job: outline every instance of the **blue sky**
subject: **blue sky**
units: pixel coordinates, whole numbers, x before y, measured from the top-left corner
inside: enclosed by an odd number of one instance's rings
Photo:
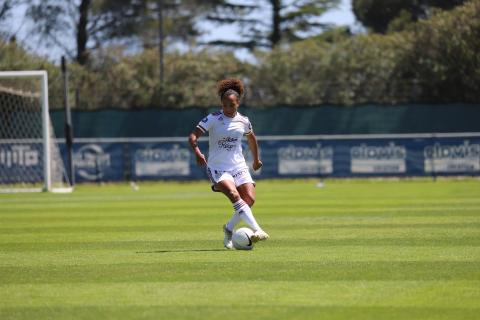
[[[353,31],[361,31],[362,27],[357,23],[351,7],[351,0],[341,0],[341,1],[338,7],[327,12],[320,19],[320,21],[326,23],[339,26],[344,26],[342,25],[350,26]],[[210,27],[207,26],[207,30],[206,34],[202,36],[201,41],[207,41],[216,39],[239,40],[235,38],[236,31],[234,27],[227,27],[219,28],[213,25]],[[251,60],[254,58],[247,49],[236,49],[235,54],[240,60]]]
[[[321,22],[330,23],[337,26],[346,25],[350,26],[354,30],[361,30],[361,27],[356,23],[355,18],[351,9],[351,0],[342,0],[338,8],[331,10],[321,17]],[[12,31],[17,33],[17,38],[20,43],[32,42],[29,34],[28,33],[28,27],[22,17],[26,7],[22,7],[15,12],[12,27]],[[199,40],[204,41],[228,37],[232,40],[231,36],[236,34],[235,30],[231,27],[226,27],[220,28],[216,26],[211,26],[206,25],[207,33]],[[61,49],[47,48],[40,43],[39,45],[36,40],[30,46],[29,50],[35,52],[40,55],[45,56],[54,61],[59,61],[60,57],[62,54]],[[242,60],[248,60],[252,58],[247,50],[236,50],[235,55]]]

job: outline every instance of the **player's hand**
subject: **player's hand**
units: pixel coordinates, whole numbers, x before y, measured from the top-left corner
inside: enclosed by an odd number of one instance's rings
[[[206,166],[207,164],[207,162],[205,156],[201,153],[196,153],[196,160],[198,165],[201,166]]]
[[[263,165],[263,164],[261,160],[257,160],[253,162],[253,167],[254,171],[256,171],[260,169]]]

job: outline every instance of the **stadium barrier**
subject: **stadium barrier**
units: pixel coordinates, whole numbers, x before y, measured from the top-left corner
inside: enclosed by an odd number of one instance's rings
[[[480,104],[437,104],[433,105],[409,104],[407,105],[366,105],[347,107],[343,106],[297,107],[278,106],[270,108],[251,108],[244,106],[240,108],[241,113],[249,117],[257,135],[320,135],[353,134],[398,134],[442,132],[447,133],[480,132]],[[126,137],[180,137],[187,136],[195,125],[210,112],[218,111],[219,107],[207,109],[198,108],[166,109],[148,109],[134,110],[104,109],[92,111],[76,110],[72,113],[73,126],[76,137],[88,138],[105,137],[113,138]],[[64,112],[56,110],[50,113],[57,137],[64,137]]]
[[[432,134],[325,136],[264,136],[258,138],[261,155],[264,165],[260,171],[253,173],[255,178],[307,177],[350,177],[373,176],[421,176],[444,175],[480,175],[480,132],[464,134]],[[179,138],[101,139],[77,139],[74,155],[77,181],[104,181],[169,179],[186,180],[207,178],[204,169],[198,167],[185,137]],[[206,152],[208,148],[208,142],[205,138],[200,141],[200,148]],[[245,142],[244,150],[247,162],[251,163],[251,155]]]
[[[325,178],[332,177],[389,177],[469,175],[474,176],[480,175],[480,133],[458,133],[452,134],[357,135],[323,136],[258,136],[261,156],[264,166],[257,172],[252,171],[254,178],[311,177]],[[136,138],[76,139],[74,146],[74,156],[76,182],[92,182],[156,180],[170,179],[179,180],[207,179],[205,170],[197,166],[185,136],[176,138]],[[41,166],[41,156],[35,142],[27,141],[20,146],[16,143],[3,142],[0,146],[0,166],[4,166],[11,170],[17,170],[19,166]],[[208,148],[207,138],[201,138],[199,147],[206,152]],[[247,162],[251,164],[251,155],[245,140],[244,150]],[[65,144],[59,141],[61,152],[65,156]]]

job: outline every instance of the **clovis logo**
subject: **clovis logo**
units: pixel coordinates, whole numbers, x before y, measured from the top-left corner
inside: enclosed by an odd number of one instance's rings
[[[176,144],[168,148],[159,148],[149,149],[151,148],[137,150],[134,157],[135,164],[134,165],[136,177],[163,177],[179,175],[182,176],[188,176],[190,173],[190,151],[185,148],[181,148],[180,145]]]
[[[433,144],[435,145],[427,146],[424,150],[424,155],[426,159],[447,159],[470,158],[480,158],[480,144],[470,144],[469,140],[464,140],[463,144],[457,145],[444,145],[437,143]]]
[[[323,174],[329,174],[333,172],[333,148],[330,146],[324,146],[318,142],[317,144],[308,146],[297,146],[292,144],[278,149],[278,171],[280,175],[286,175]]]
[[[470,144],[470,140],[464,140],[462,144],[452,145],[446,145],[438,143],[425,147],[424,152],[424,158],[425,156],[424,164],[425,172],[439,172],[450,173],[473,172],[480,172],[480,144]]]
[[[371,146],[364,144],[351,148],[351,155],[352,159],[380,159],[384,160],[389,159],[405,159],[407,154],[405,146],[399,146],[394,143],[395,142],[391,142],[387,145],[383,146]]]
[[[384,174],[391,173],[400,174],[406,172],[406,161],[407,151],[405,147],[400,145],[397,145],[393,142],[389,142],[388,145],[368,145],[363,143],[359,146],[352,147],[350,151],[351,157],[351,173],[368,174]]]
[[[78,175],[83,178],[87,180],[96,180],[102,178],[107,168],[110,167],[111,163],[110,155],[104,152],[103,148],[101,146],[94,144],[90,144],[82,147],[74,154],[74,160]]]

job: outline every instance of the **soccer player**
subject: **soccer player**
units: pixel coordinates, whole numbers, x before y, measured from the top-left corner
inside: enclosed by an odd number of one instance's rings
[[[189,142],[195,154],[197,162],[200,166],[206,166],[207,173],[212,183],[212,190],[223,193],[231,202],[235,211],[231,219],[223,226],[224,234],[224,246],[228,249],[232,249],[232,232],[237,223],[242,220],[255,232],[251,240],[255,242],[268,239],[268,234],[261,229],[254,216],[251,209],[255,201],[255,184],[251,176],[242,151],[241,141],[243,136],[247,137],[248,144],[253,156],[253,167],[255,171],[262,167],[262,163],[259,157],[258,144],[249,119],[237,112],[244,93],[244,85],[239,79],[226,79],[219,82],[217,86],[217,92],[221,102],[222,110],[210,114],[200,121],[189,137]],[[200,136],[209,131],[209,146],[208,161],[199,148],[197,142]]]

